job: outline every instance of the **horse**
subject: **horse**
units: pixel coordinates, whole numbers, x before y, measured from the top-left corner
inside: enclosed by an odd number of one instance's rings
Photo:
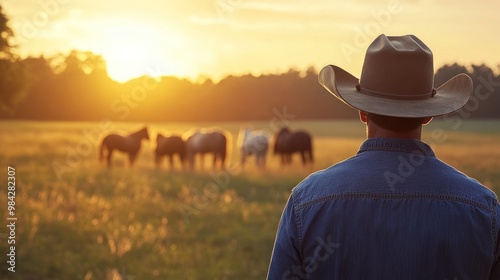
[[[155,151],[155,159],[156,167],[159,168],[163,156],[169,156],[170,167],[173,168],[173,159],[175,154],[178,154],[182,167],[185,160],[185,143],[181,136],[172,135],[167,137],[159,133],[156,139],[157,145]]]
[[[220,161],[220,165],[223,170],[226,156],[227,142],[227,138],[224,132],[218,131],[214,131],[200,130],[202,131],[197,131],[188,137],[185,143],[186,147],[186,157],[188,161],[190,169],[193,169],[196,154],[201,154],[201,161],[203,165],[203,158],[204,154],[209,153],[213,153],[213,166],[215,169],[218,160]]]
[[[310,135],[308,132],[302,131],[291,132],[288,127],[283,127],[280,131],[276,133],[275,139],[274,150],[274,154],[281,154],[281,161],[282,165],[291,164],[292,160],[292,154],[298,152],[301,154],[302,158],[303,166],[308,162],[313,163],[312,140]]]
[[[266,156],[268,149],[269,145],[268,136],[265,131],[259,130],[252,131],[248,128],[244,128],[246,129],[240,130],[241,150],[241,164],[243,167],[248,156],[254,155],[256,159],[256,166],[264,169],[266,162]]]
[[[123,152],[128,153],[129,162],[131,167],[133,166],[136,157],[140,149],[141,145],[141,140],[144,139],[149,140],[149,136],[148,131],[146,126],[144,128],[125,137],[117,134],[111,134],[106,136],[102,141],[99,152],[99,158],[101,162],[104,158],[104,151],[107,150],[107,155],[106,159],[108,168],[112,167],[111,166],[111,158],[112,154],[115,149]]]

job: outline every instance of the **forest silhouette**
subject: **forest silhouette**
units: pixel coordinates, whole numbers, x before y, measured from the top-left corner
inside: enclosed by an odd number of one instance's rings
[[[145,76],[133,79],[123,84],[113,81],[108,75],[105,61],[100,55],[75,50],[64,56],[60,55],[52,58],[38,57],[31,57],[15,61],[25,72],[27,87],[22,99],[10,111],[0,114],[3,119],[43,120],[52,121],[95,121],[105,119],[120,121],[235,121],[266,120],[273,117],[274,111],[279,110],[295,115],[296,119],[348,119],[357,117],[356,112],[332,98],[317,82],[317,70],[311,67],[304,71],[293,69],[283,73],[254,76],[249,74],[240,76],[228,76],[216,83],[209,79],[202,82],[196,82],[171,76],[156,78]],[[500,104],[500,77],[487,65],[473,65],[469,67],[454,64],[443,66],[436,71],[435,85],[438,86],[456,74],[464,72],[473,77],[476,98],[464,109],[469,111],[467,116],[471,118],[500,118],[500,113],[495,104]]]

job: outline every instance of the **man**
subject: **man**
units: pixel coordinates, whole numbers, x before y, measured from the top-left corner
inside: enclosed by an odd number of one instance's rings
[[[394,37],[380,35],[368,48],[359,80],[337,66],[327,66],[319,74],[319,82],[339,100],[360,111],[360,117],[367,127],[367,137],[356,155],[351,158],[311,175],[294,188],[282,215],[277,234],[267,279],[340,279],[344,280],[379,279],[407,279],[463,280],[500,279],[500,206],[496,195],[484,186],[436,158],[431,148],[420,140],[422,125],[428,123],[432,117],[454,112],[465,105],[472,93],[472,81],[465,73],[454,77],[437,89],[433,89],[433,54],[424,43],[413,35]]]

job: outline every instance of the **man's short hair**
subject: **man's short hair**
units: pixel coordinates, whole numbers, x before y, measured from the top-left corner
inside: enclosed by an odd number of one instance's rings
[[[377,124],[378,126],[391,131],[398,132],[407,132],[416,129],[423,124],[424,118],[411,118],[395,117],[380,115],[372,113],[368,113],[367,116],[370,120]]]

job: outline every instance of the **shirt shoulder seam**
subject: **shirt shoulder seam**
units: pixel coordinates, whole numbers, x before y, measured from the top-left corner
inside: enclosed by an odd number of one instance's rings
[[[341,194],[334,194],[306,201],[302,203],[297,203],[294,198],[294,203],[298,209],[302,210],[311,206],[315,204],[330,200],[345,199],[367,198],[376,199],[410,199],[415,200],[419,199],[438,200],[446,200],[464,203],[473,205],[489,211],[494,213],[494,208],[479,202],[475,200],[465,198],[457,196],[440,194],[385,194],[363,193],[345,193]]]

